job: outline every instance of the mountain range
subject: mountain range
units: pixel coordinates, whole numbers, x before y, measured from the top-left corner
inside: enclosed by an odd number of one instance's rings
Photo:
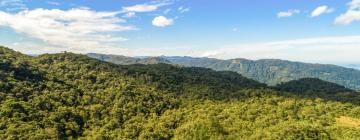
[[[333,65],[323,64],[315,64],[296,62],[274,59],[251,60],[245,59],[236,59],[224,60],[209,58],[180,57],[176,56],[170,57],[166,56],[154,57],[145,57],[139,58],[114,55],[97,54],[91,53],[93,54],[87,54],[87,56],[112,63],[125,65],[132,64],[150,64],[163,63],[172,64],[189,67],[200,67],[209,68],[218,71],[231,71],[236,72],[248,78],[273,86],[281,83],[304,78],[316,78],[341,85],[354,90],[360,90],[360,70]]]
[[[360,94],[341,85],[313,78],[308,78],[291,81],[274,86],[270,86],[245,77],[236,72],[228,71],[216,71],[208,68],[194,67],[184,67],[180,65],[168,64],[169,59],[159,58],[133,59],[127,60],[128,65],[120,65],[102,61],[83,55],[66,52],[57,54],[45,54],[37,56],[28,56],[4,47],[0,47],[0,139],[145,139],[179,140],[186,139],[223,139],[227,140],[244,139],[344,139],[355,140],[360,137]],[[135,59],[137,64],[131,64]]]

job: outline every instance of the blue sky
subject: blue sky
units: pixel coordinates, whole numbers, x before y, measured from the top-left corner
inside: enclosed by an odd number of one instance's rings
[[[0,44],[28,54],[53,53],[64,51],[69,51],[77,53],[87,53],[91,52],[135,56],[181,55],[203,57],[211,57],[223,59],[240,58],[256,59],[273,58],[316,63],[327,63],[344,65],[353,64],[360,64],[360,14],[360,0],[276,0],[146,0],[30,0],[0,0]]]

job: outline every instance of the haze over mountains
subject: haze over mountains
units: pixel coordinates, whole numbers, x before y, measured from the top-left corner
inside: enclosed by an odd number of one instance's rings
[[[282,83],[303,78],[319,78],[319,79],[335,83],[356,90],[360,90],[360,70],[333,65],[304,63],[273,59],[265,59],[256,61],[245,59],[238,59],[224,60],[209,58],[177,57],[179,56],[169,57],[165,56],[157,57],[148,57],[138,58],[115,55],[93,54],[86,54],[90,57],[109,62],[117,64],[127,65],[132,64],[150,64],[163,63],[172,64],[190,67],[199,67],[210,68],[217,71],[234,71],[248,78],[256,80],[262,83],[265,83],[272,86]]]
[[[343,66],[356,69],[360,70],[360,64],[347,64],[343,65]]]

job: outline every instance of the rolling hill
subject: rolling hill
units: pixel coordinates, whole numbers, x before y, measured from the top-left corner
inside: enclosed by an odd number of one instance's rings
[[[209,58],[178,57],[169,57],[163,56],[161,60],[156,63],[168,63],[190,67],[200,67],[209,68],[218,71],[231,71],[236,72],[248,78],[253,79],[262,83],[265,83],[271,86],[274,86],[281,83],[304,78],[317,78],[326,81],[336,83],[338,84],[354,90],[360,90],[360,70],[342,67],[334,65],[318,64],[313,64],[273,59],[267,59],[254,61],[245,59],[238,59],[224,60]],[[146,61],[147,59],[151,59],[151,57],[142,59],[136,58],[126,57],[126,59],[122,57],[111,55],[105,55],[97,54],[104,58],[99,60],[111,62],[117,64],[135,64],[142,60],[142,64],[147,64]],[[92,55],[88,55],[88,56],[99,59],[99,57],[95,57]],[[126,60],[132,60],[131,63],[127,63]],[[148,64],[155,64],[157,61],[151,61],[153,62]]]
[[[305,93],[309,92],[316,93],[333,93],[350,92],[354,92],[348,89],[343,86],[338,85],[334,83],[323,81],[319,79],[313,78],[302,78],[304,79],[295,80],[277,85],[278,86],[275,86],[276,89],[282,91],[290,92]]]
[[[230,140],[235,139],[358,139],[360,135],[358,124],[360,117],[359,94],[354,92],[340,91],[345,88],[335,85],[337,93],[327,93],[327,90],[313,91],[311,95],[278,90],[242,76],[238,73],[226,71],[218,72],[207,68],[191,67],[182,67],[166,64],[157,64],[145,65],[141,64],[129,65],[118,65],[98,60],[82,55],[70,53],[46,54],[33,57],[19,53],[4,47],[0,47],[0,139],[165,139],[226,139]],[[292,84],[283,84],[287,87],[298,88]],[[311,84],[323,83],[325,81],[318,80]],[[327,86],[318,86],[322,88],[327,88]]]

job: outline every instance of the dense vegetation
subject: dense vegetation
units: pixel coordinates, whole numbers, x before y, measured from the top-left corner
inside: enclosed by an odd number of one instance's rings
[[[302,93],[310,92],[315,93],[332,93],[349,92],[353,92],[353,91],[348,89],[343,86],[338,85],[334,83],[323,81],[319,79],[313,78],[302,78],[304,79],[295,80],[277,85],[275,88],[281,91],[293,92]]]
[[[160,60],[156,63],[166,63],[186,66],[191,67],[199,67],[210,68],[214,70],[221,71],[233,71],[238,73],[248,78],[253,79],[266,84],[273,86],[281,83],[304,78],[316,78],[330,82],[336,83],[355,90],[360,90],[360,70],[351,69],[333,65],[311,64],[271,59],[267,60],[261,60],[255,61],[244,59],[221,60],[217,59],[207,58],[178,57],[161,57],[154,60]],[[153,64],[157,61],[147,61],[152,58],[136,58],[112,55],[93,54],[88,56],[117,64],[134,64],[138,63],[145,64]]]
[[[360,135],[360,97],[358,93],[344,91],[337,93],[322,93],[302,94],[289,92],[277,91],[253,80],[245,78],[235,72],[217,72],[204,68],[186,68],[164,64],[148,65],[131,65],[123,66],[104,62],[81,55],[69,53],[53,54],[47,54],[35,57],[30,57],[0,46],[0,139],[176,139],[302,139],[358,139]]]

